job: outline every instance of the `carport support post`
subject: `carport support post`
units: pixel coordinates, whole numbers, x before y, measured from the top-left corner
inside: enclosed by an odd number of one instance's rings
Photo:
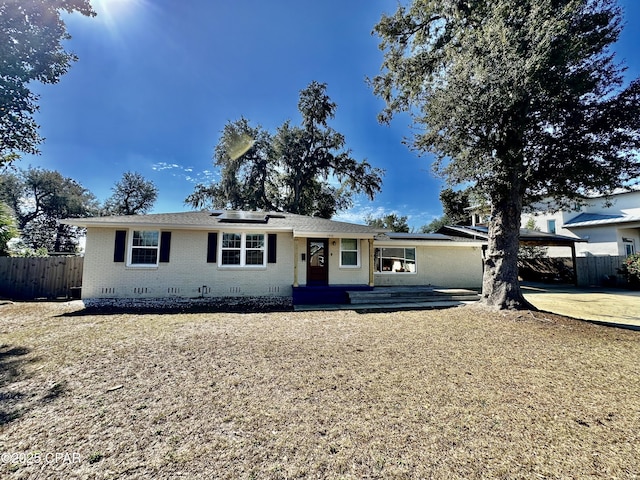
[[[298,242],[298,238],[294,237],[293,241],[294,245],[294,249],[293,256],[294,254],[293,271],[293,276],[294,274],[293,283],[293,287],[297,287],[299,286],[298,279],[298,255],[299,251]]]
[[[369,286],[372,287],[374,286],[374,240],[372,239],[368,239],[369,253]]]
[[[577,264],[576,255],[575,242],[572,242],[570,246],[571,250],[572,264],[574,272],[574,283],[576,287],[579,285],[578,280],[578,275]]]

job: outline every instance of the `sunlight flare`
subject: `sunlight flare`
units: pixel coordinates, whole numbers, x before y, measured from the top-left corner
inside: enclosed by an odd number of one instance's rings
[[[145,4],[145,0],[91,0],[92,5],[97,14],[97,19],[106,24],[109,29],[113,32],[117,32],[122,25],[132,22],[138,15],[138,10]]]

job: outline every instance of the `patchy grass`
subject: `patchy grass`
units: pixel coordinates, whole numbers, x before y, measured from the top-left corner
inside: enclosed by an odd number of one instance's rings
[[[339,478],[639,478],[640,462],[640,333],[603,327],[542,313],[492,313],[472,307],[363,315],[348,311],[303,313],[231,314],[64,315],[79,309],[77,301],[66,304],[27,303],[1,306],[0,475],[4,478]],[[50,461],[34,462],[35,454]],[[56,460],[50,454],[69,454]]]

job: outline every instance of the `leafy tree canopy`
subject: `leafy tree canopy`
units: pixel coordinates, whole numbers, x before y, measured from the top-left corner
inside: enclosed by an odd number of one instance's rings
[[[424,225],[419,229],[420,233],[435,233],[441,228],[448,225],[452,224],[444,214],[443,216],[435,218],[429,223]]]
[[[366,224],[374,227],[388,229],[393,232],[405,233],[409,233],[408,216],[399,216],[395,213],[391,213],[377,218],[368,215],[365,219]]]
[[[450,188],[445,188],[440,193],[439,197],[443,206],[444,214],[450,225],[469,225],[471,213],[469,210],[471,206],[471,195],[468,189],[456,191]]]
[[[38,108],[38,96],[31,91],[32,83],[54,84],[66,73],[76,56],[64,49],[63,41],[70,38],[64,22],[60,16],[60,11],[77,12],[89,16],[95,15],[88,0],[0,0],[0,82],[0,166],[11,163],[15,159],[18,152],[34,154],[38,152],[37,146],[42,140],[38,133],[38,126],[33,117]]]
[[[609,192],[640,175],[637,151],[640,146],[640,81],[623,84],[623,66],[616,64],[610,48],[621,32],[621,11],[613,0],[413,0],[408,7],[399,6],[394,15],[384,16],[375,28],[385,55],[381,73],[371,81],[375,93],[385,100],[386,106],[379,119],[389,121],[396,112],[409,112],[417,128],[411,144],[420,152],[436,154],[434,169],[452,185],[467,184],[490,202],[489,246],[486,254],[482,297],[485,304],[500,308],[529,308],[520,291],[517,278],[517,247],[522,207],[543,198],[555,198],[559,204],[578,199],[588,191]]]
[[[299,127],[287,121],[272,134],[259,126],[254,127],[245,118],[226,124],[214,154],[214,163],[220,170],[220,180],[210,185],[198,185],[185,202],[197,208],[207,207],[249,210],[274,210],[330,218],[339,210],[349,207],[355,194],[364,193],[371,199],[380,191],[383,173],[380,169],[374,168],[365,160],[357,162],[346,147],[345,137],[329,126],[329,120],[334,118],[336,107],[326,93],[326,84],[314,82],[300,92],[298,108],[302,116],[302,123]]]
[[[520,245],[518,255],[519,258],[530,259],[537,259],[546,257],[548,253],[548,248],[543,246],[538,246]],[[525,229],[532,231],[540,231],[540,228],[536,224],[534,217],[529,217],[527,221],[524,226]]]
[[[229,122],[225,126],[220,139],[214,150],[214,165],[220,169],[220,181],[207,185],[197,185],[194,192],[184,201],[197,208],[231,208],[241,210],[276,210],[275,202],[278,197],[277,187],[273,182],[277,179],[276,172],[269,172],[274,156],[271,135],[260,126],[253,127],[245,117],[233,122]],[[251,139],[249,148],[245,152],[247,138]],[[239,150],[239,144],[245,147]]]
[[[19,233],[17,228],[17,224],[13,213],[9,207],[4,203],[0,201],[0,256],[8,256],[8,248],[7,243],[12,239],[17,237]]]
[[[64,177],[59,172],[35,168],[0,175],[0,200],[8,205],[15,214],[22,238],[26,245],[36,250],[43,247],[50,251],[61,252],[67,251],[74,252],[77,245],[77,240],[81,233],[80,229],[67,225],[57,224],[59,219],[74,217],[84,217],[94,215],[98,210],[98,203],[95,196],[73,179]]]
[[[439,197],[443,207],[444,215],[433,220],[428,224],[421,227],[421,232],[426,233],[432,233],[436,232],[442,227],[448,225],[469,225],[472,213],[468,210],[471,206],[471,199],[473,196],[469,189],[456,191],[450,188],[445,188],[440,193]]]
[[[158,190],[154,183],[145,179],[140,173],[134,172],[125,172],[120,180],[112,188],[113,193],[105,202],[103,209],[106,215],[127,215],[144,214],[151,210],[157,198]]]

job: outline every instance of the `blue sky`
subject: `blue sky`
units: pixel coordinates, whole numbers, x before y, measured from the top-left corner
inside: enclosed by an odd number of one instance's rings
[[[364,80],[378,74],[383,56],[371,31],[383,13],[395,12],[396,0],[325,0],[317,2],[302,0],[92,0],[98,16],[90,19],[75,14],[65,18],[72,37],[67,46],[80,57],[58,85],[35,87],[41,96],[38,120],[45,140],[39,156],[25,156],[17,165],[55,169],[81,183],[103,201],[124,172],[137,171],[156,183],[160,194],[153,212],[170,212],[188,210],[183,201],[198,182],[208,182],[214,174],[211,156],[225,123],[243,116],[271,131],[288,119],[298,124],[298,93],[313,80],[328,83],[327,93],[338,106],[332,126],[344,135],[354,157],[386,170],[382,191],[373,202],[359,197],[354,208],[339,214],[338,219],[361,222],[367,213],[376,216],[392,212],[409,217],[409,224],[417,229],[443,213],[438,196],[442,182],[432,176],[430,157],[419,157],[400,142],[411,133],[408,117],[398,116],[390,126],[378,124],[376,117],[383,105]],[[640,76],[640,60],[636,54],[640,41],[640,1],[623,0],[626,26],[616,51],[629,68],[628,78]]]

